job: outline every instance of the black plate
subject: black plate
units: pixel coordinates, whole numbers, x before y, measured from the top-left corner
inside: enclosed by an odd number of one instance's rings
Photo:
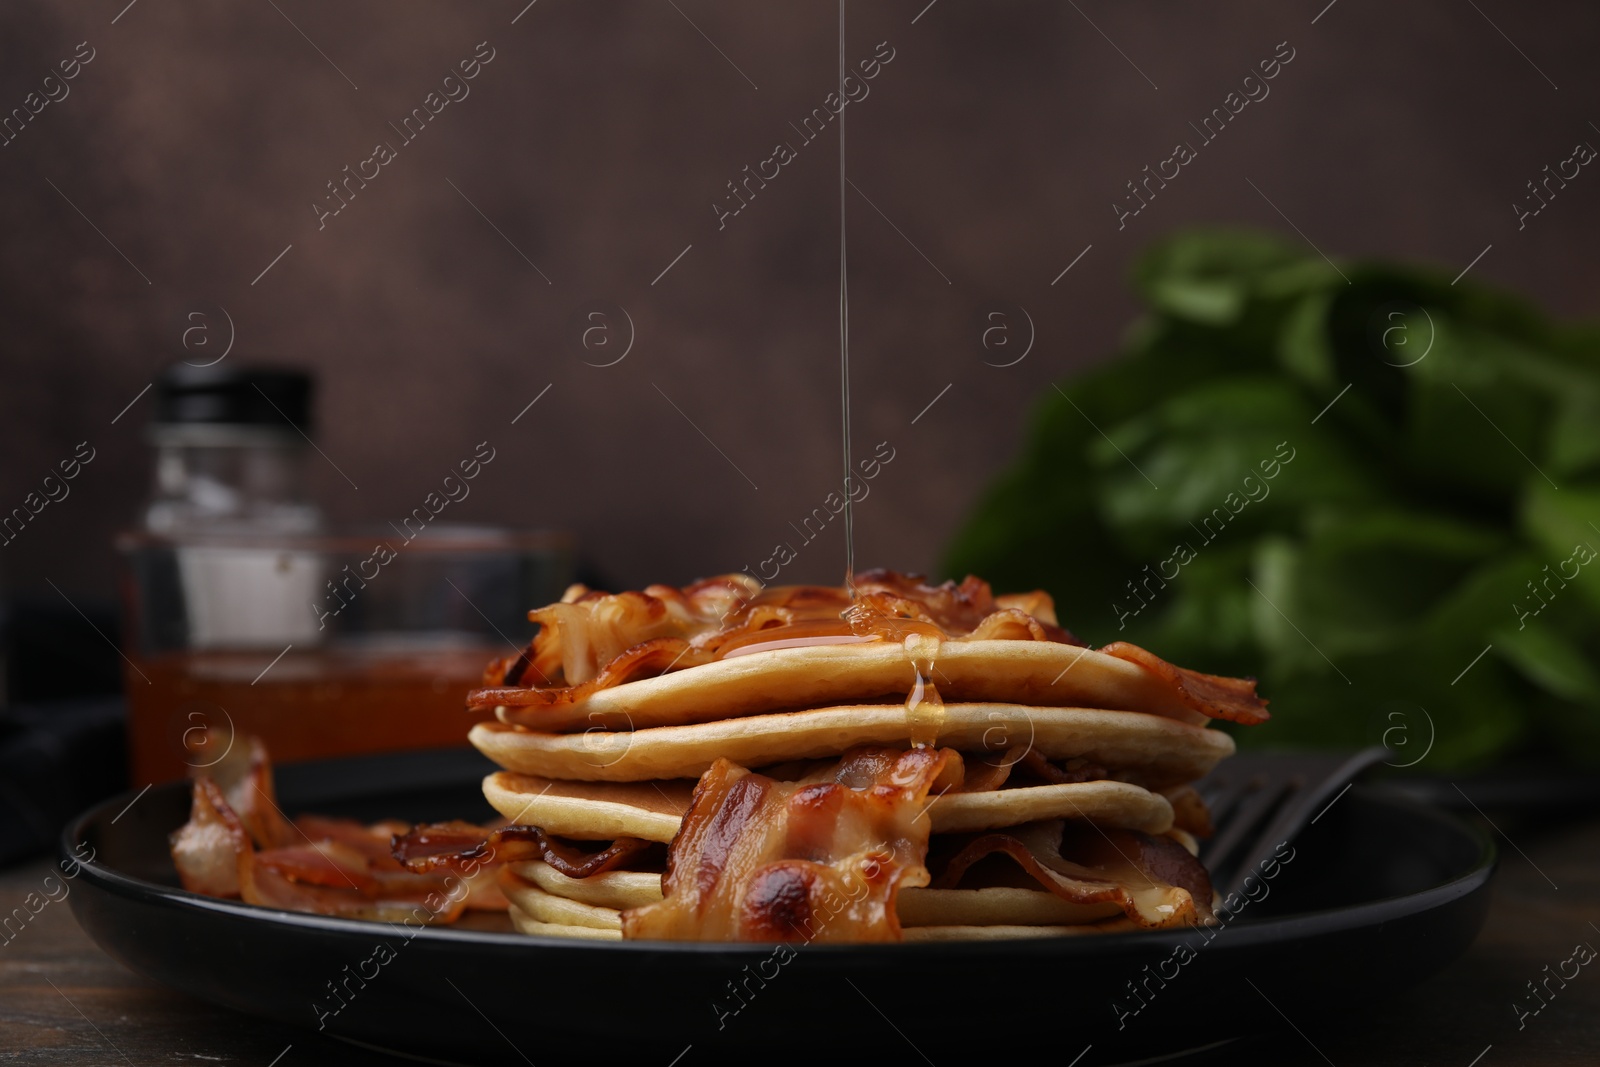
[[[410,1056],[455,1062],[542,1063],[574,1055],[665,1065],[693,1045],[693,1064],[724,1058],[799,1059],[827,1050],[871,1049],[897,1060],[913,1056],[907,1042],[939,1064],[976,1053],[991,1058],[1010,1043],[1047,1047],[1063,1067],[1133,1061],[1223,1044],[1284,1017],[1303,1023],[1416,983],[1462,954],[1484,923],[1496,852],[1487,835],[1443,813],[1367,786],[1354,786],[1294,843],[1292,857],[1256,884],[1255,896],[1222,928],[1015,941],[803,947],[791,958],[765,945],[579,942],[455,928],[426,929],[411,937],[383,924],[303,915],[195,896],[176,887],[165,836],[187,818],[187,789],[176,783],[108,801],[80,817],[63,833],[63,857],[85,842],[95,850],[69,900],[80,924],[109,953],[134,971],[216,1004]],[[488,816],[477,785],[488,765],[472,753],[442,751],[283,767],[278,777],[285,810],[409,820]]]

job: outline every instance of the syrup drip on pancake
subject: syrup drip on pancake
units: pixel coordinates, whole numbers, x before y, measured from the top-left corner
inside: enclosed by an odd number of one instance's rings
[[[931,746],[937,741],[944,718],[944,704],[933,678],[934,666],[941,640],[938,636],[914,634],[905,638],[903,646],[915,673],[914,685],[906,700],[906,710],[910,740],[915,747]]]
[[[882,594],[858,593],[843,615],[855,635],[893,641],[902,645],[913,678],[905,702],[909,738],[915,748],[935,745],[944,721],[944,704],[934,679],[934,671],[939,651],[947,634],[944,628],[928,619],[902,614],[904,607]]]

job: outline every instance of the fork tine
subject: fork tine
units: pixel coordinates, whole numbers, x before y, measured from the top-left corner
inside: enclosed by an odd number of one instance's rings
[[[1268,819],[1277,813],[1290,791],[1296,786],[1298,780],[1293,778],[1286,780],[1261,773],[1251,780],[1252,788],[1248,795],[1242,798],[1225,823],[1219,826],[1210,843],[1209,857],[1215,865],[1214,880],[1217,872],[1230,870],[1232,865],[1228,862],[1250,842]]]
[[[1197,787],[1209,813],[1213,828],[1219,828],[1228,821],[1241,798],[1253,788],[1253,782],[1260,776],[1214,774]]]
[[[1257,777],[1239,777],[1213,793],[1202,793],[1202,798],[1206,803],[1213,830],[1212,835],[1201,843],[1200,858],[1209,870],[1219,854],[1216,847],[1220,836],[1231,826],[1234,815],[1243,799],[1259,787]]]
[[[1341,792],[1365,770],[1389,754],[1384,747],[1372,747],[1350,756],[1306,758],[1288,773],[1297,783],[1285,797],[1276,814],[1251,841],[1250,845],[1226,880],[1213,874],[1213,884],[1223,887],[1224,895],[1241,890],[1245,879],[1280,845],[1296,836],[1308,822],[1316,819]]]

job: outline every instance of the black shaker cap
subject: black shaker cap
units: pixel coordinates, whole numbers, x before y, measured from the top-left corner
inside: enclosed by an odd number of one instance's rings
[[[314,378],[308,371],[282,366],[245,365],[201,367],[180,363],[167,368],[158,379],[155,420],[159,424],[223,424],[283,427],[288,424],[303,431],[310,430]]]

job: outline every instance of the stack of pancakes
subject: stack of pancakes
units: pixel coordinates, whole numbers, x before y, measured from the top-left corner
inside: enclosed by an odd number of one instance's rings
[[[501,879],[515,925],[526,933],[590,938],[919,939],[1073,934],[1122,927],[1160,927],[1211,920],[1211,886],[1192,853],[1208,822],[1191,785],[1234,749],[1230,737],[1207,726],[1214,717],[1254,723],[1267,717],[1252,682],[1187,672],[1130,645],[1090,650],[1058,626],[1046,594],[996,597],[977,579],[939,585],[875,571],[844,587],[767,587],[743,575],[614,595],[573,588],[561,603],[530,613],[542,630],[522,655],[492,664],[469,706],[494,709],[498,721],[475,726],[470,740],[504,769],[485,779],[485,797],[506,819],[591,851],[624,841],[623,858],[577,878],[543,859],[508,864]]]

